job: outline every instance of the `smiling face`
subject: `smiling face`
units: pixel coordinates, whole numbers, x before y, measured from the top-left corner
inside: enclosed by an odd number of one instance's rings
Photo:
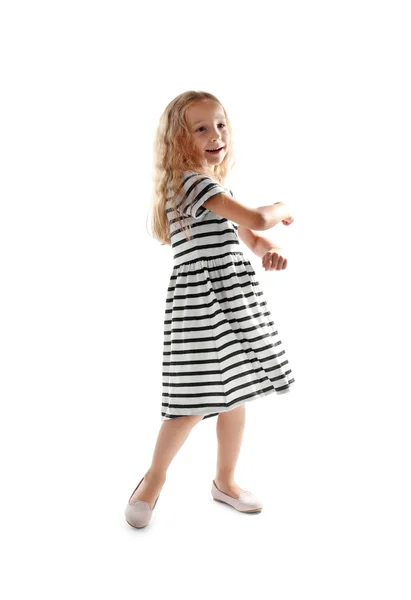
[[[223,160],[227,152],[230,139],[223,108],[220,104],[212,100],[193,103],[186,109],[186,122],[195,145],[208,166],[211,174],[213,173],[215,166],[219,165]],[[221,149],[217,152],[211,151]]]

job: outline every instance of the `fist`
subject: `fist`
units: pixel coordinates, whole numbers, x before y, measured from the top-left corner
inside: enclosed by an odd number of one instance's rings
[[[286,268],[288,261],[284,256],[282,251],[279,247],[268,251],[262,258],[262,264],[263,268],[267,271],[276,270],[282,270]]]

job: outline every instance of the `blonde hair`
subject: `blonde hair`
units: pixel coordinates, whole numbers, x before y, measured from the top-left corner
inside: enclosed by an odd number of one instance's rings
[[[227,172],[233,167],[234,159],[231,124],[226,112],[220,101],[213,94],[202,91],[188,91],[179,95],[169,103],[161,116],[157,129],[153,146],[154,153],[153,168],[153,189],[151,215],[151,226],[154,238],[164,244],[171,245],[169,224],[166,212],[166,203],[170,184],[173,194],[170,200],[181,227],[188,240],[187,233],[190,229],[188,222],[183,223],[179,212],[176,207],[176,198],[182,186],[184,171],[195,171],[206,175],[207,165],[206,161],[197,148],[188,127],[186,119],[186,109],[194,103],[210,100],[217,102],[224,112],[230,139],[223,161],[215,167],[213,178],[223,186]]]

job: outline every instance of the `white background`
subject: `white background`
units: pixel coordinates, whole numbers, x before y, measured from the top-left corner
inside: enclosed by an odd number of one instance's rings
[[[391,599],[410,600],[410,471],[409,302],[405,291],[409,280],[410,120],[410,22],[404,1],[229,2],[82,2],[2,2],[0,16],[1,86],[1,248],[1,446],[2,452],[1,543],[6,553],[1,584],[4,598],[102,599],[159,598]],[[212,501],[210,490],[216,463],[215,417],[197,425],[171,465],[150,525],[141,531],[130,527],[122,515],[129,496],[149,466],[161,418],[161,367],[165,297],[172,266],[172,250],[151,238],[145,225],[150,208],[154,133],[162,111],[175,96],[189,89],[210,91],[221,100],[233,124],[237,163],[226,181],[242,203],[255,207],[281,200],[293,207],[295,220],[291,227],[277,226],[265,234],[286,248],[290,264],[285,272],[264,272],[259,258],[242,248],[254,265],[297,381],[290,395],[264,397],[247,405],[247,424],[237,470],[237,484],[263,498],[264,511],[249,516]]]

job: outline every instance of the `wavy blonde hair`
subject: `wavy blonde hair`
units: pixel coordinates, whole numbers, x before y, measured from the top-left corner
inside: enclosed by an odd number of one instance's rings
[[[206,175],[208,164],[195,145],[192,135],[189,130],[186,119],[186,110],[191,104],[211,100],[217,102],[223,108],[230,139],[223,161],[215,167],[213,179],[224,185],[226,175],[235,162],[234,157],[232,137],[232,128],[226,112],[220,101],[213,94],[202,91],[188,91],[179,95],[169,103],[161,116],[157,129],[153,146],[154,155],[153,166],[153,189],[151,213],[151,220],[152,236],[163,244],[171,245],[169,224],[166,212],[166,204],[170,184],[173,192],[173,196],[170,201],[182,229],[187,239],[191,239],[191,228],[188,222],[183,222],[181,216],[176,207],[176,199],[182,185],[184,171],[192,170]]]

